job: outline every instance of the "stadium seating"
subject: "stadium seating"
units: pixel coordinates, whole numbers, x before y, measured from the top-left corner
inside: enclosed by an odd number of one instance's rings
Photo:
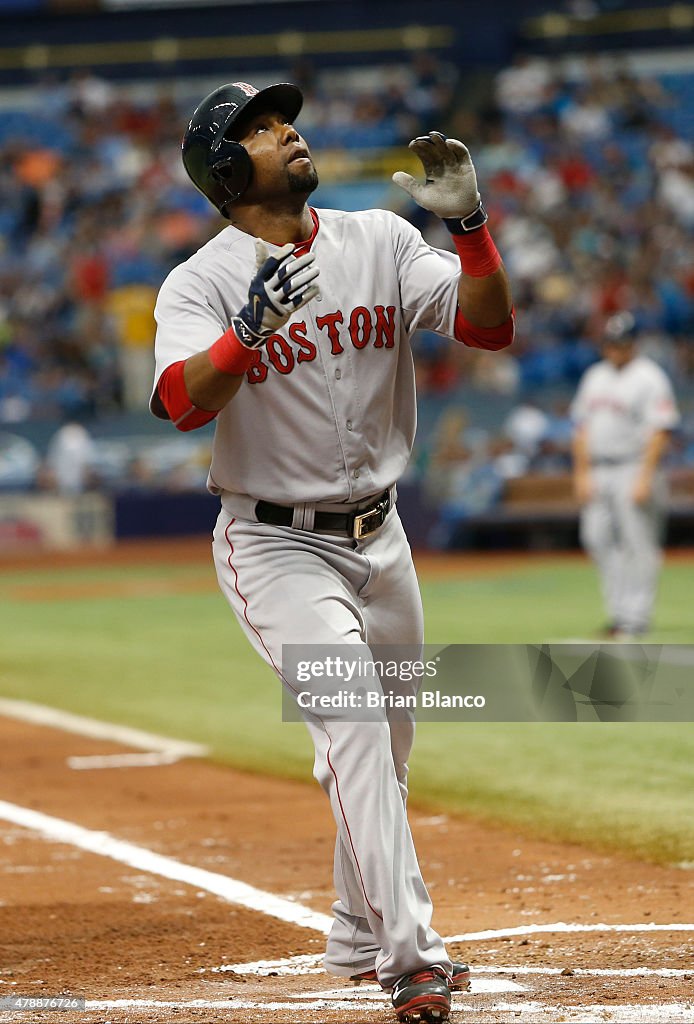
[[[417,60],[332,74],[318,70],[308,76],[302,124],[322,173],[316,204],[354,209],[388,204],[414,221],[434,245],[451,245],[439,222],[408,202],[389,182],[395,167],[418,168],[405,146],[414,133],[436,124],[470,144],[493,231],[513,278],[518,318],[518,337],[511,351],[491,358],[423,333],[414,343],[420,394],[419,432],[411,473],[455,515],[455,499],[430,481],[442,416],[450,407],[468,411],[461,441],[474,448],[475,472],[486,461],[504,486],[482,488],[494,508],[510,511],[572,504],[559,484],[569,465],[566,403],[583,371],[597,356],[603,316],[624,303],[634,308],[645,345],[676,379],[686,414],[694,379],[694,187],[691,176],[694,123],[694,74],[662,67],[657,74],[586,64],[583,76],[544,63],[519,108],[511,67],[476,91],[476,105],[468,104],[465,74],[444,59],[429,57],[425,74]],[[180,129],[199,89],[192,80],[171,99],[154,82],[133,94],[90,77],[19,95],[15,109],[6,101],[0,111],[0,151],[6,171],[0,190],[0,427],[45,449],[47,440],[66,417],[87,421],[96,441],[120,421],[123,436],[139,437],[148,384],[132,388],[133,347],[127,325],[138,321],[137,338],[146,338],[140,305],[171,269],[221,226],[202,197],[189,186],[178,160]],[[538,454],[507,451],[506,419],[530,398],[546,412],[548,433]],[[671,470],[685,473],[694,462],[694,423],[685,415],[684,433],[671,458]],[[131,459],[121,461],[125,487]],[[531,476],[515,477],[522,465]]]

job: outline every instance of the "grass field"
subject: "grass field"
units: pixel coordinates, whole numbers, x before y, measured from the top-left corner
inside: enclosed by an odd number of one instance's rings
[[[303,725],[282,723],[279,689],[274,677],[248,646],[216,587],[212,565],[205,560],[181,563],[12,569],[0,572],[0,694],[39,702],[208,744],[218,759],[254,771],[308,778],[312,759]],[[515,824],[534,833],[623,849],[658,861],[694,861],[691,794],[694,790],[694,729],[691,724],[503,724],[421,723],[412,766],[413,798],[431,805]],[[582,559],[560,557],[504,562],[496,558],[471,570],[424,568],[421,573],[429,643],[528,643],[591,635],[601,618],[594,572]],[[665,566],[653,642],[694,643],[694,619],[690,604],[692,561],[678,558]]]

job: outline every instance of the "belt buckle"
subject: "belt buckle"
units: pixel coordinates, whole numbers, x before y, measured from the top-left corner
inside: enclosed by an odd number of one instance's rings
[[[389,507],[389,499],[383,499],[372,509],[360,514],[356,514],[354,518],[354,524],[352,534],[355,539],[361,539],[370,534],[384,524]]]

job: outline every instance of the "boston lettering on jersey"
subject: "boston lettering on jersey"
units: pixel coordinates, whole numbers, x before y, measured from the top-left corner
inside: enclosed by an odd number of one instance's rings
[[[364,349],[370,344],[375,348],[393,349],[395,345],[396,319],[396,306],[375,305],[373,312],[364,306],[356,306],[347,317],[340,310],[314,318],[316,326],[326,337],[330,344],[330,355],[339,356],[347,343],[358,349]],[[253,363],[247,372],[247,380],[253,384],[263,382],[267,377],[270,365],[281,374],[290,374],[298,363],[314,361],[317,355],[316,345],[307,335],[307,325],[305,321],[297,321],[289,324],[288,331],[292,344],[282,335],[274,334],[269,337],[263,350],[255,350]]]

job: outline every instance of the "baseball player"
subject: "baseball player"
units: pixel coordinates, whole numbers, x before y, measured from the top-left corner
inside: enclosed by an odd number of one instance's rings
[[[678,424],[679,416],[669,379],[658,364],[637,352],[634,316],[626,310],[611,317],[606,323],[602,360],[589,368],[582,378],[571,409],[576,426],[574,437],[574,475],[576,495],[582,506],[580,530],[582,543],[597,565],[609,619],[607,634],[617,639],[637,638],[649,630],[662,555],[661,538],[667,495],[661,464],[671,430]]]
[[[219,87],[198,105],[183,139],[183,162],[194,184],[228,220],[228,226],[167,277],[157,300],[156,373],[152,412],[186,431],[217,418],[208,488],[222,499],[212,547],[220,585],[249,641],[294,695],[298,686],[283,668],[283,644],[349,644],[368,660],[371,644],[423,643],[421,602],[409,547],[396,510],[396,481],[408,462],[415,429],[415,391],[410,336],[421,326],[477,348],[499,349],[512,342],[513,324],[509,281],[488,230],[469,152],[461,143],[434,131],[410,143],[427,171],[425,184],[400,171],[393,177],[420,205],[445,219],[457,252],[433,250],[409,223],[385,210],[351,213],[310,208],[306,201],[319,182],[308,145],[293,126],[303,100],[297,87],[280,83],[259,91],[244,82]],[[336,822],[334,925],[328,938],[324,966],[336,976],[376,980],[389,991],[399,1020],[438,1022],[448,1018],[452,989],[468,987],[469,968],[451,962],[441,938],[431,927],[431,903],[420,872],[406,816],[407,762],[413,739],[412,721],[338,722],[314,713],[304,716],[315,746],[314,774],[329,797]]]

